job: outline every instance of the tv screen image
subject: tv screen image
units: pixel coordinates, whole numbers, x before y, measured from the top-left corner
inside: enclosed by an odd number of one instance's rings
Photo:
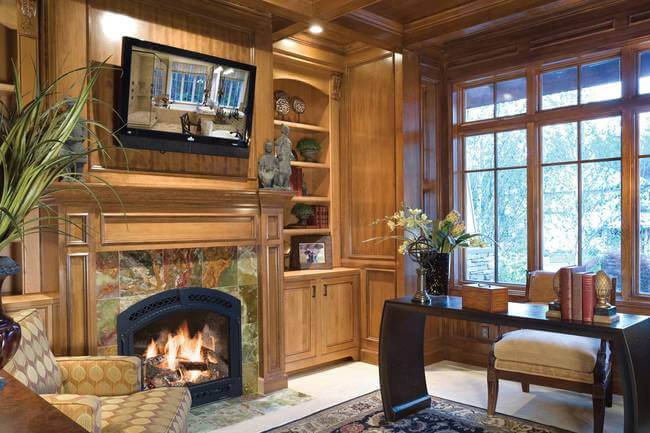
[[[127,123],[121,134],[125,147],[131,147],[158,150],[243,157],[247,157],[252,121],[252,111],[254,96],[255,70],[254,66],[167,46],[125,37],[123,43],[123,65],[124,72],[119,113]]]

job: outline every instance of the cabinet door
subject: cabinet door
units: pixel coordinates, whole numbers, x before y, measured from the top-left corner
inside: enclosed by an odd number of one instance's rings
[[[285,283],[283,300],[284,304],[285,353],[287,363],[315,357],[317,353],[316,336],[316,301],[317,289],[315,281],[299,281]]]
[[[320,299],[321,305],[320,309],[321,333],[321,354],[326,354],[358,346],[359,336],[358,328],[359,322],[359,309],[358,276],[349,276],[322,280]]]

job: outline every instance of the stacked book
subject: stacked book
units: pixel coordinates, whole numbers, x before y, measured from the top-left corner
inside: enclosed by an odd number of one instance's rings
[[[562,268],[558,271],[559,283],[559,294],[560,304],[549,305],[549,311],[546,317],[559,318],[566,320],[573,320],[589,322],[596,322],[611,323],[615,318],[595,316],[597,302],[597,298],[595,290],[595,273],[587,272],[584,266],[571,266]],[[616,279],[612,277],[612,292],[615,293]]]
[[[310,219],[308,223],[310,226],[314,226],[317,228],[329,228],[329,215],[328,206],[322,205],[314,205],[312,207],[314,211],[314,215]]]

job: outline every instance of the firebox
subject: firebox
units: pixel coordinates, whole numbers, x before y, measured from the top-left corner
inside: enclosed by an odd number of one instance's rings
[[[118,341],[118,351],[120,355],[136,355],[143,359],[143,385],[148,389],[167,386],[187,386],[192,396],[192,405],[196,406],[224,398],[242,395],[241,332],[241,305],[238,299],[226,293],[214,289],[196,288],[183,288],[164,291],[151,296],[133,305],[118,315],[117,325]]]

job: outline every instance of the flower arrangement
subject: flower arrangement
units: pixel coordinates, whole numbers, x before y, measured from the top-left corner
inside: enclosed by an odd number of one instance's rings
[[[393,234],[388,236],[378,237],[369,240],[382,240],[395,239],[401,242],[398,250],[400,254],[411,256],[415,261],[420,262],[423,257],[431,253],[450,253],[459,247],[485,247],[486,243],[480,239],[484,236],[478,233],[472,234],[466,232],[466,227],[459,213],[453,210],[446,215],[444,219],[436,222],[429,218],[427,214],[420,209],[404,206],[392,215],[373,221],[373,224],[385,223]]]

